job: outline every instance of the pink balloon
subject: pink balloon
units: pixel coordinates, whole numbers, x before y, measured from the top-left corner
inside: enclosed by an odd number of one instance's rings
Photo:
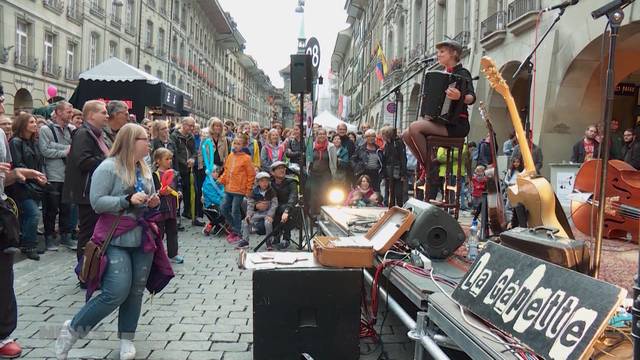
[[[47,89],[47,93],[51,99],[57,95],[57,87],[53,85],[49,85]]]

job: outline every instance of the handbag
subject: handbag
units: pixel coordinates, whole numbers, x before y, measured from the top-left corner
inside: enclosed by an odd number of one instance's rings
[[[89,241],[85,246],[81,269],[78,276],[80,281],[86,284],[94,281],[98,278],[99,274],[101,261],[112,238],[123,214],[122,210],[112,225],[106,238],[102,245],[99,245],[92,241]]]

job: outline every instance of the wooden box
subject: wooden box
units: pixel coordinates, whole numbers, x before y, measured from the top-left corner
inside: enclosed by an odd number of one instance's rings
[[[381,219],[372,226],[364,237],[373,243],[371,248],[351,247],[336,247],[331,243],[339,238],[318,236],[314,238],[313,245],[314,256],[318,262],[325,266],[345,268],[346,267],[372,267],[375,253],[384,255],[403,234],[411,228],[415,217],[411,211],[397,207],[393,207],[386,212]]]

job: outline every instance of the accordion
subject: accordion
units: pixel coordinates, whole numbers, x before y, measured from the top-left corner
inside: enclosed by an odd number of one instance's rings
[[[424,76],[422,82],[421,106],[419,114],[424,118],[444,124],[450,123],[455,112],[457,102],[447,98],[445,91],[451,87],[455,87],[463,94],[467,91],[470,79],[463,76],[441,71],[427,71]]]

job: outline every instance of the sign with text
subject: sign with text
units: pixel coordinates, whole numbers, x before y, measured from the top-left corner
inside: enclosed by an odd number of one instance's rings
[[[454,299],[473,313],[519,340],[545,359],[581,359],[590,348],[626,294],[626,290],[524,254],[489,241],[484,250],[452,294]]]
[[[618,84],[617,84],[614,91],[615,95],[622,96],[635,96],[636,92],[636,84],[632,83],[620,83]]]

